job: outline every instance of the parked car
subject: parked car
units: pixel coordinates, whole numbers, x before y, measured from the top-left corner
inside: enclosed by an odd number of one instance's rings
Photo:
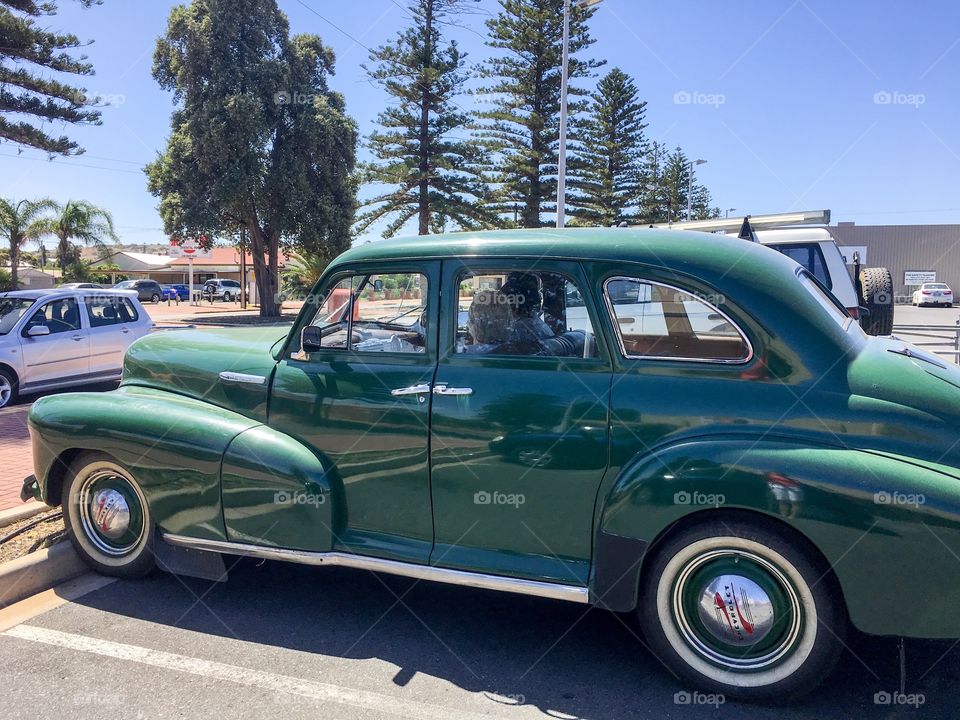
[[[190,291],[188,286],[184,284],[170,284],[163,287],[171,289],[176,292],[177,298],[181,301],[186,301],[190,299]]]
[[[90,282],[76,282],[74,283],[65,283],[58,286],[58,289],[103,289],[103,285]]]
[[[180,293],[176,287],[171,285],[162,285],[161,288],[163,301],[179,301],[181,298]]]
[[[920,307],[931,305],[944,305],[949,307],[953,305],[953,295],[952,290],[946,283],[923,283],[912,295],[912,305]]]
[[[386,241],[355,247],[330,264],[291,328],[209,329],[147,336],[129,348],[119,390],[43,397],[30,411],[35,474],[24,481],[23,496],[62,506],[69,538],[88,565],[108,575],[137,578],[159,564],[189,574],[199,552],[338,566],[582,603],[637,615],[651,650],[689,686],[738,698],[780,701],[808,691],[831,674],[850,626],[871,635],[960,638],[960,614],[953,611],[960,580],[960,368],[896,339],[868,336],[806,268],[761,244],[714,235],[663,230],[583,229],[479,232]],[[655,322],[637,324],[637,305],[650,305]]]
[[[120,290],[130,290],[135,291],[140,301],[149,301],[155,304],[159,303],[164,297],[163,289],[157,281],[146,279],[140,279],[138,280],[128,280],[116,284],[114,288]]]
[[[895,302],[892,276],[888,269],[879,267],[866,268],[851,259],[852,275],[836,242],[827,229],[813,227],[776,230],[762,230],[755,233],[758,241],[790,257],[803,266],[827,288],[844,306],[849,314],[859,321],[865,332],[872,335],[890,335],[892,331]]]
[[[132,342],[150,331],[153,323],[133,293],[112,290],[58,288],[51,290],[0,292],[0,407],[7,405],[20,393],[41,391],[119,379],[124,352]]]
[[[225,302],[232,302],[240,299],[241,290],[241,286],[238,281],[227,279],[209,279],[204,285],[202,289],[202,298],[209,300],[222,300]]]

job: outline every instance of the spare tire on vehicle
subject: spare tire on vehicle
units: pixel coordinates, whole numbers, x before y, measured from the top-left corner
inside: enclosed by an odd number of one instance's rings
[[[860,305],[866,308],[870,313],[861,319],[861,325],[866,334],[878,336],[892,334],[894,311],[893,278],[889,270],[885,268],[863,268],[859,274]]]

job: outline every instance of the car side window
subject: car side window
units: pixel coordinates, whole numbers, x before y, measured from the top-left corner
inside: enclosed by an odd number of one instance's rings
[[[752,349],[744,333],[714,303],[721,303],[722,299],[700,297],[694,293],[667,285],[630,277],[614,277],[606,281],[604,290],[623,353],[627,358],[674,359],[708,362],[746,362],[752,355]]]
[[[74,298],[65,298],[46,303],[35,312],[28,322],[27,327],[46,326],[51,334],[80,330],[80,317],[78,303]]]
[[[821,248],[816,242],[811,244],[774,246],[783,254],[789,257],[805,268],[819,280],[828,289],[832,289],[832,282],[826,267]]]
[[[357,274],[340,280],[330,289],[310,324],[321,329],[321,347],[367,352],[425,353],[427,341],[427,277],[417,273],[390,273],[386,274]]]
[[[138,313],[128,298],[101,297],[92,296],[85,299],[87,309],[91,327],[96,328],[122,323],[133,322],[138,318]]]
[[[467,354],[596,358],[597,348],[587,309],[579,289],[568,277],[558,273],[522,269],[515,271],[491,270],[464,271],[458,278],[458,325],[456,337],[456,353]]]

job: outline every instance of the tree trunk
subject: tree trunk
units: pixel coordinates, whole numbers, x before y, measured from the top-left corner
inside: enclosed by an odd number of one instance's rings
[[[281,313],[281,307],[278,296],[277,279],[277,274],[279,247],[279,238],[269,238],[257,222],[248,221],[247,226],[250,237],[250,248],[260,309],[260,317],[279,317]]]
[[[429,196],[430,144],[429,125],[430,89],[424,82],[422,86],[419,128],[419,219],[418,235],[425,235],[429,233],[430,209]],[[431,38],[433,19],[434,0],[429,0],[426,4],[425,23],[425,54],[429,68],[432,64],[432,57]],[[421,73],[421,78],[426,74]]]
[[[20,247],[19,242],[11,242],[10,251],[11,273],[11,290],[18,290],[18,271],[20,252]]]

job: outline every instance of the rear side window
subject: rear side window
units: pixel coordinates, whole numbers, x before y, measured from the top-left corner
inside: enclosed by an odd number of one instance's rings
[[[132,303],[128,298],[105,297],[89,297],[85,300],[91,327],[95,328],[136,321],[138,317],[138,313]]]
[[[748,361],[752,356],[752,348],[743,331],[712,303],[713,299],[700,297],[691,292],[670,286],[633,277],[613,277],[605,283],[605,295],[618,334],[622,352],[627,358],[669,359],[704,362],[738,363]]]
[[[783,254],[789,257],[802,266],[824,285],[828,290],[832,290],[833,286],[825,262],[821,248],[817,243],[799,245],[772,245]]]

